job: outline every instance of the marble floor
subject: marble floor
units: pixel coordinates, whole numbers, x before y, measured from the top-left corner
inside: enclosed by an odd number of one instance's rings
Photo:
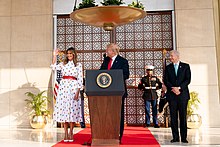
[[[220,147],[220,128],[208,128],[192,129],[188,129],[188,134],[187,139],[189,142],[188,144],[184,143],[170,143],[170,141],[172,138],[171,132],[171,128],[158,128],[160,129],[154,128],[148,128],[152,131],[151,132],[157,140],[160,143],[161,147],[173,147],[178,146],[178,147],[182,146],[199,147]]]
[[[63,129],[61,128],[46,128],[42,130],[40,129],[0,129],[0,146],[3,147],[30,147],[28,146],[35,147],[49,147],[53,145],[57,142],[63,139]],[[189,129],[188,132],[188,139],[189,143],[188,144],[178,143],[170,143],[171,138],[171,132],[170,128],[151,128],[152,127],[148,128],[150,129],[152,133],[160,144],[161,144],[161,147],[180,146],[204,147],[215,147],[219,146],[220,147],[220,128],[211,128]],[[75,128],[73,133],[76,133],[82,129],[80,128]]]

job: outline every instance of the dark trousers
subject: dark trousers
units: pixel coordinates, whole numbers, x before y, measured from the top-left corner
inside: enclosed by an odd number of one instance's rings
[[[84,111],[84,91],[80,91],[81,99],[81,108],[82,118],[82,122],[80,122],[80,124],[81,128],[85,128],[85,124]]]
[[[152,111],[153,121],[154,125],[158,125],[157,116],[157,100],[156,99],[154,100],[147,100],[145,101],[146,113],[146,124],[149,125],[150,125],[150,108],[152,107]],[[151,107],[150,106],[151,104]]]
[[[122,97],[121,111],[121,115],[120,126],[120,138],[122,138],[124,130],[124,108],[125,98]]]
[[[178,121],[178,115],[179,113],[180,127],[180,132],[181,140],[185,140],[187,137],[187,108],[188,100],[182,101],[181,101],[177,99],[177,100],[170,101],[168,102],[169,104],[171,120],[171,127],[173,138],[174,139],[179,139]]]

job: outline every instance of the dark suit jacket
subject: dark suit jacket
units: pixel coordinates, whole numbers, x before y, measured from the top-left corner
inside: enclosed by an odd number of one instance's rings
[[[186,100],[190,99],[189,91],[188,86],[190,84],[191,80],[191,72],[189,64],[185,64],[187,63],[180,62],[179,65],[178,71],[177,72],[177,76],[176,76],[174,67],[173,63],[172,63],[167,66],[166,65],[165,71],[164,84],[165,84],[167,88],[167,92],[166,97],[167,95],[167,100],[170,101],[177,99],[178,96],[179,98],[179,100]],[[180,92],[181,92],[180,95],[176,96],[171,90],[171,87],[181,87]]]
[[[162,88],[162,84],[160,80],[155,76],[149,77],[148,75],[143,77],[142,76],[141,81],[138,85],[138,89],[143,90],[144,92],[142,97],[145,101],[148,100],[154,100],[158,98],[158,96],[156,90],[160,89]],[[150,86],[152,87],[156,87],[156,89],[145,89],[145,87],[150,87]]]
[[[124,58],[119,55],[118,55],[114,61],[112,65],[111,70],[118,69],[122,69],[123,71],[123,75],[124,81],[129,78],[129,69],[128,60]],[[105,57],[102,64],[100,68],[100,70],[107,70],[109,61],[110,59],[109,57]],[[126,83],[124,83],[125,85],[125,95],[122,97],[127,97],[127,92]]]

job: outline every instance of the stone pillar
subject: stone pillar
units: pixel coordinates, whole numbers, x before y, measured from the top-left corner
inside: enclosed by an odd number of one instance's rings
[[[175,0],[175,10],[176,26],[177,48],[180,52],[180,57],[183,61],[188,62],[191,66],[192,76],[192,80],[190,86],[190,91],[195,91],[199,93],[199,98],[201,99],[201,103],[199,113],[202,117],[203,122],[203,126],[216,127],[220,127],[220,118],[215,116],[220,112],[219,95],[218,73],[217,60],[216,48],[215,35],[214,23],[213,10],[213,0]]]
[[[34,92],[38,92],[41,90],[49,90],[51,93],[51,84],[50,84],[51,71],[49,67],[52,59],[52,43],[53,35],[52,6],[53,0],[0,0],[0,56],[1,60],[0,65],[0,127],[29,127],[28,111],[26,111],[24,99],[28,98],[23,94],[28,91]]]

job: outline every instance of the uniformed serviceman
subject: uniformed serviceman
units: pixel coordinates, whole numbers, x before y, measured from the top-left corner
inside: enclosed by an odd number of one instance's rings
[[[141,79],[140,83],[138,85],[138,89],[142,90],[143,91],[143,95],[142,98],[143,98],[145,102],[146,116],[146,126],[149,127],[150,125],[150,104],[152,107],[152,113],[154,126],[155,128],[159,128],[158,122],[157,119],[157,102],[158,96],[156,90],[161,89],[162,87],[162,83],[157,77],[153,75],[153,72],[154,66],[150,65],[148,65],[145,67],[147,75],[143,76]]]

